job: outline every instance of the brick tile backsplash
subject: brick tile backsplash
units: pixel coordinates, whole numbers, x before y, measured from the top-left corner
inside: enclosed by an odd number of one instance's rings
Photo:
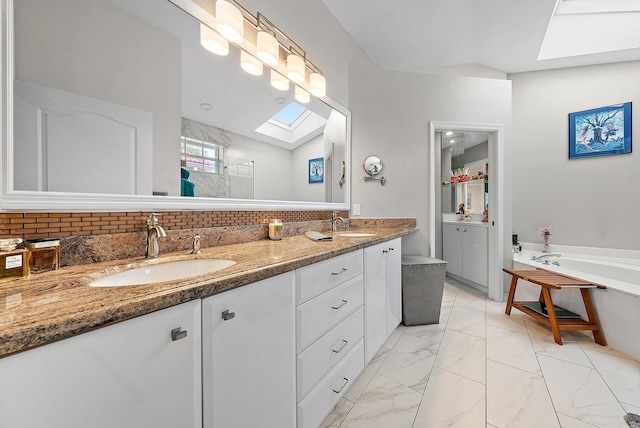
[[[63,213],[53,212],[51,213],[0,213],[0,238],[18,237],[25,239],[30,239],[50,237],[63,237],[143,232],[146,228],[145,220],[150,212],[108,212]],[[282,219],[284,223],[291,222],[299,222],[330,219],[332,211],[185,211],[181,212],[160,212],[160,223],[167,230],[177,230],[229,226],[261,225],[274,218]],[[348,212],[344,211],[338,214],[343,217],[348,216]]]

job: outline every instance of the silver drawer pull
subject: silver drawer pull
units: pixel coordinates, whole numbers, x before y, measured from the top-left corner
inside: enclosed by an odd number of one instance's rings
[[[346,386],[349,382],[350,381],[346,378],[343,378],[343,383],[338,390],[334,389],[333,390],[334,393],[340,393]]]
[[[339,349],[333,349],[331,350],[335,353],[339,353],[348,345],[348,341],[347,341],[343,339],[342,342],[343,342]]]
[[[384,250],[382,250],[383,254],[385,254],[389,252],[390,251]]]
[[[348,271],[347,270],[347,269],[343,267],[341,271],[336,273],[337,272],[332,272],[331,275],[334,276],[340,275]]]
[[[394,251],[395,249],[393,247],[389,247],[389,251]]]
[[[222,312],[222,319],[226,321],[235,318],[235,312],[229,312],[229,310],[226,310]]]
[[[171,337],[172,341],[176,341],[182,339],[186,337],[188,333],[187,330],[183,331],[182,332],[181,327],[179,327],[172,330],[171,331]]]
[[[332,309],[336,309],[336,310],[341,308],[347,304],[348,303],[346,299],[345,301],[344,298],[338,305],[334,305],[333,304]]]

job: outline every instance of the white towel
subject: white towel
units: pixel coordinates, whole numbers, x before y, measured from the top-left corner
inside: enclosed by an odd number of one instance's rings
[[[309,231],[305,233],[306,237],[314,241],[331,241],[333,240],[332,236],[325,235],[319,232],[315,231]]]

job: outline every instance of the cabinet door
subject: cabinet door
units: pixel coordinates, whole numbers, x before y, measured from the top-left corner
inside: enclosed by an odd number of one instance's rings
[[[294,272],[284,274],[226,292],[203,300],[203,415],[205,428],[255,427],[267,428],[295,428],[295,413],[296,399],[294,319]]]
[[[388,251],[388,247],[387,242],[364,248],[364,299],[365,321],[365,364],[369,362],[387,339],[386,304],[386,253],[382,251]]]
[[[488,281],[488,255],[487,228],[478,226],[465,226],[463,229],[463,270],[462,277],[487,287]]]
[[[462,241],[461,225],[443,224],[443,259],[447,261],[446,270],[448,272],[461,277],[463,276],[463,264]]]
[[[390,336],[400,323],[402,319],[401,261],[401,239],[397,238],[387,243],[388,251],[385,264],[386,272],[386,277],[387,309],[386,313],[387,317],[387,337]]]
[[[152,428],[201,427],[201,338],[200,323],[201,303],[197,300],[166,309],[12,356],[0,359],[0,427],[50,427],[81,428],[145,427]],[[180,334],[172,338],[172,330],[179,329],[187,335]]]

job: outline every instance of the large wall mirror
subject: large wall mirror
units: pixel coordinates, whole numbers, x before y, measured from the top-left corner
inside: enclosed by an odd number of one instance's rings
[[[252,76],[240,69],[240,51],[232,46],[228,56],[211,55],[200,43],[201,23],[168,0],[18,0],[1,0],[3,11],[3,183],[2,210],[227,209],[349,209],[350,146],[350,112],[330,99],[311,98],[309,104],[294,104],[294,88],[282,92],[271,86],[269,69],[265,66],[263,76]],[[309,160],[323,158],[323,180],[309,180]],[[203,9],[214,1],[198,0],[191,3]]]

